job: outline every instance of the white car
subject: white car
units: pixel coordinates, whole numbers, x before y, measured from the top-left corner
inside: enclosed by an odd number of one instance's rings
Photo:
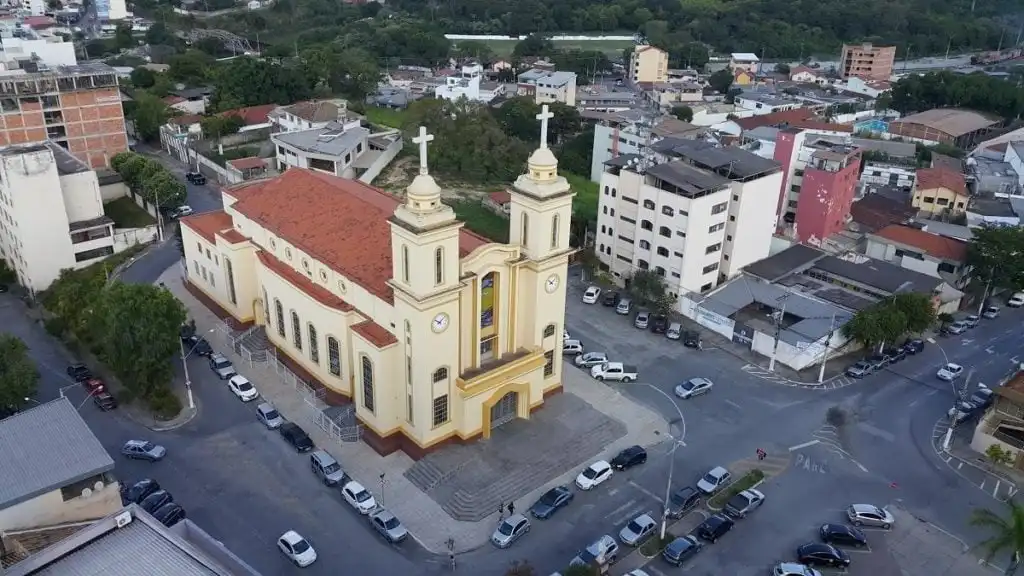
[[[1008,300],[1007,305],[1015,308],[1024,306],[1024,292],[1018,292],[1013,294],[1011,298]]]
[[[820,572],[803,564],[792,562],[783,562],[776,565],[773,569],[772,576],[821,576]]]
[[[563,341],[566,340],[570,340],[571,338],[570,334],[568,331],[568,330],[563,329]]]
[[[377,508],[377,505],[374,498],[360,483],[352,481],[346,484],[342,490],[342,494],[345,500],[362,514],[368,514]]]
[[[583,303],[590,304],[595,304],[600,296],[601,292],[600,288],[596,286],[591,286],[586,289],[582,299]]]
[[[688,399],[692,397],[704,394],[710,391],[713,386],[713,382],[706,378],[693,378],[676,386],[674,390],[676,396],[683,399]]]
[[[728,485],[731,479],[731,474],[723,467],[719,466],[711,470],[698,481],[697,488],[706,494],[711,495],[717,492]]]
[[[999,316],[1000,308],[996,306],[989,306],[983,311],[982,316],[987,319],[994,319]]]
[[[252,384],[243,376],[236,374],[229,379],[229,388],[234,395],[244,402],[248,402],[254,400],[259,396],[258,392]]]
[[[613,473],[612,467],[607,461],[599,460],[591,465],[578,475],[575,482],[578,488],[585,491],[593,489],[611,477]]]
[[[300,535],[296,531],[289,530],[280,536],[277,542],[279,549],[293,562],[300,567],[305,567],[310,565],[317,559],[317,555],[313,547]]]
[[[890,512],[883,508],[868,504],[853,504],[847,510],[847,516],[850,522],[857,526],[867,526],[880,527],[886,529],[890,528],[895,522],[894,516]]]
[[[951,382],[960,376],[965,368],[955,363],[949,363],[939,369],[936,375],[939,379],[947,382]]]
[[[642,514],[629,522],[619,533],[620,541],[624,544],[631,546],[637,546],[645,540],[654,532],[657,527],[656,521],[649,514]]]

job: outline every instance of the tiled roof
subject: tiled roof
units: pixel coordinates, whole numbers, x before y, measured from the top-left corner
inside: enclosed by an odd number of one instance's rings
[[[228,161],[228,164],[239,171],[243,170],[261,168],[265,168],[267,164],[265,159],[257,157],[247,157]]]
[[[735,123],[744,131],[763,126],[776,126],[802,120],[812,119],[816,116],[812,110],[805,108],[798,108],[796,109],[776,112],[744,118],[736,119]]]
[[[902,244],[915,247],[930,255],[948,260],[959,262],[965,261],[967,252],[967,243],[907,226],[895,225],[890,225],[874,233],[874,235]]]
[[[813,119],[806,119],[802,120],[795,120],[787,123],[790,127],[808,130],[815,130],[850,133],[853,134],[853,126],[849,125],[832,123]]]
[[[489,194],[491,201],[497,204],[502,205],[511,202],[511,194],[507,191],[496,191]]]
[[[942,187],[961,195],[967,195],[967,189],[964,174],[943,167],[929,168],[918,169],[916,183],[917,189],[924,190],[934,189]]]
[[[803,73],[808,73],[813,75],[818,76],[817,72],[813,69],[809,67],[801,65],[791,69],[790,74],[790,78],[798,74]]]
[[[353,311],[354,307],[327,289],[317,284],[273,256],[260,250],[257,254],[258,259],[266,268],[323,305],[345,312]]]
[[[182,115],[171,118],[168,122],[173,124],[186,126],[198,123],[204,118],[200,115]]]
[[[71,403],[65,397],[33,407],[0,421],[0,509],[4,509],[46,493],[112,470],[115,463]]]
[[[335,103],[327,101],[305,101],[287,107],[283,109],[286,112],[309,122],[325,122],[338,120],[339,108]]]
[[[258,106],[246,107],[230,110],[220,113],[219,116],[238,116],[242,118],[244,125],[248,126],[269,123],[268,115],[279,106],[275,104],[267,104]]]
[[[868,194],[862,199],[852,203],[850,209],[850,214],[854,222],[871,230],[877,230],[892,224],[905,222],[913,217],[917,211],[909,205],[875,194]]]
[[[184,217],[180,219],[181,224],[185,225],[211,243],[215,243],[215,235],[219,232],[233,228],[233,222],[231,216],[222,210],[217,210]]]
[[[239,199],[233,206],[238,212],[347,277],[387,302],[392,302],[393,291],[388,284],[392,273],[391,228],[388,221],[400,202],[387,193],[361,182],[300,168],[291,168],[278,177],[228,189],[226,193]],[[490,241],[463,229],[460,234],[460,255],[465,255]]]
[[[397,343],[396,337],[381,326],[368,320],[352,326],[352,330],[378,348],[383,348]]]

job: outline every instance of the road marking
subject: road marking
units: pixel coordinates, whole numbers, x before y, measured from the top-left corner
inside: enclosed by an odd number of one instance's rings
[[[998,479],[992,493],[993,494],[993,498],[997,498],[998,491],[1001,485],[1001,483]]]
[[[865,422],[862,422],[857,425],[862,431],[866,432],[870,435],[872,435],[891,443],[895,441],[895,436],[891,433]]]
[[[935,394],[938,391],[932,390],[926,394],[922,397],[920,397],[912,402],[909,406],[909,407],[913,407],[923,400]]]
[[[958,471],[959,470],[962,468],[963,464],[963,462],[960,462],[957,467]]]
[[[641,486],[632,480],[628,480],[628,484],[632,486],[641,492],[652,498],[658,502],[663,502],[663,498],[659,496],[653,492]]]
[[[812,440],[807,442],[793,446],[792,446],[787,449],[791,452],[815,445],[821,442],[819,440]]]
[[[609,496],[613,496],[620,491],[619,490],[618,488],[614,488],[610,490],[608,494]]]
[[[979,487],[980,489],[984,490],[987,479],[984,479]]]
[[[994,354],[995,352],[995,350],[991,347],[985,349],[985,352],[989,354]]]
[[[725,403],[739,410],[742,410],[742,406],[730,400],[726,399]]]
[[[605,516],[606,519],[615,516],[619,515],[629,509],[639,504],[639,500],[635,499],[632,499],[610,513]]]
[[[927,338],[926,341],[932,344],[936,344],[934,343],[936,342],[934,338]]]
[[[1007,498],[1013,497],[1016,494],[1018,490],[1015,486],[1011,486],[1008,490]]]

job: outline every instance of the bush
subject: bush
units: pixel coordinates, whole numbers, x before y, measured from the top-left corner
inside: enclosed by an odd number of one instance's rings
[[[44,320],[44,327],[48,334],[57,338],[61,338],[64,336],[67,326],[65,322],[60,318],[55,316]]]
[[[654,557],[661,553],[663,549],[675,539],[674,535],[666,531],[665,538],[660,538],[659,534],[655,534],[648,538],[639,548],[640,554],[645,557],[650,558]]]
[[[148,395],[146,399],[148,407],[152,414],[159,420],[169,420],[177,416],[181,411],[183,406],[179,398],[166,386],[160,386],[152,390]]]
[[[753,469],[724,490],[708,500],[708,506],[718,509],[722,509],[730,499],[737,494],[752,487],[759,482],[763,480],[765,476],[763,471],[759,469]]]

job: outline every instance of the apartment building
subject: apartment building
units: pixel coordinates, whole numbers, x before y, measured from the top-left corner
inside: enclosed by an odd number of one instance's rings
[[[274,125],[273,132],[289,132],[303,130],[314,130],[324,128],[330,123],[338,123],[344,125],[346,129],[359,127],[360,121],[358,117],[348,113],[348,102],[343,99],[332,99],[301,102],[287,106],[281,106],[274,109],[268,116],[269,121]]]
[[[817,245],[823,240],[843,229],[857,188],[862,156],[860,149],[850,143],[840,143],[800,129],[790,128],[780,131],[777,138],[774,157],[784,168],[785,173],[778,201],[778,230],[799,241]]]
[[[127,247],[123,242],[116,246],[113,221],[104,214],[100,187],[95,172],[52,141],[0,148],[0,254],[17,275],[19,284],[35,292],[45,290],[59,275],[63,269],[87,266]]]
[[[36,59],[50,66],[65,65],[76,65],[77,61],[74,44],[66,41],[60,36],[48,31],[38,31],[17,22],[1,22],[0,27],[0,61],[5,62]]]
[[[94,168],[107,167],[112,156],[129,148],[116,72],[111,66],[96,63],[50,67],[31,62],[30,68],[0,73],[0,146],[16,145],[51,140]]]
[[[896,53],[896,46],[875,46],[869,43],[845,45],[842,48],[839,70],[842,78],[858,77],[865,80],[888,81],[892,75]]]
[[[601,264],[624,283],[638,270],[652,270],[665,279],[668,293],[674,297],[693,292],[707,292],[745,265],[767,256],[774,224],[772,215],[781,177],[780,167],[775,163],[738,148],[717,148],[711,145],[682,139],[670,141],[666,138],[655,158],[644,159],[636,155],[624,155],[610,160],[600,183],[600,208],[598,216],[597,251]]]
[[[668,64],[669,58],[667,52],[653,46],[643,45],[636,47],[631,55],[628,69],[629,79],[633,84],[642,83],[659,83],[668,81]]]
[[[654,119],[637,110],[628,110],[617,112],[586,112],[582,115],[589,120],[596,120],[592,154],[591,180],[599,183],[605,170],[605,163],[611,158],[625,154],[644,154],[648,140],[655,142],[662,138],[672,136],[696,138],[706,133],[707,129],[690,124],[669,116]]]
[[[887,186],[894,187],[908,191],[912,190],[916,181],[916,170],[910,162],[905,165],[877,161],[866,163],[860,177],[861,184],[866,188],[873,186]]]
[[[577,75],[571,72],[555,71],[534,68],[520,74],[517,79],[517,96],[531,96],[537,104],[545,104],[558,102],[571,106],[576,106],[576,97]]]
[[[760,71],[760,60],[756,54],[750,53],[731,53],[728,67],[734,74],[740,72],[746,72],[755,77]]]

